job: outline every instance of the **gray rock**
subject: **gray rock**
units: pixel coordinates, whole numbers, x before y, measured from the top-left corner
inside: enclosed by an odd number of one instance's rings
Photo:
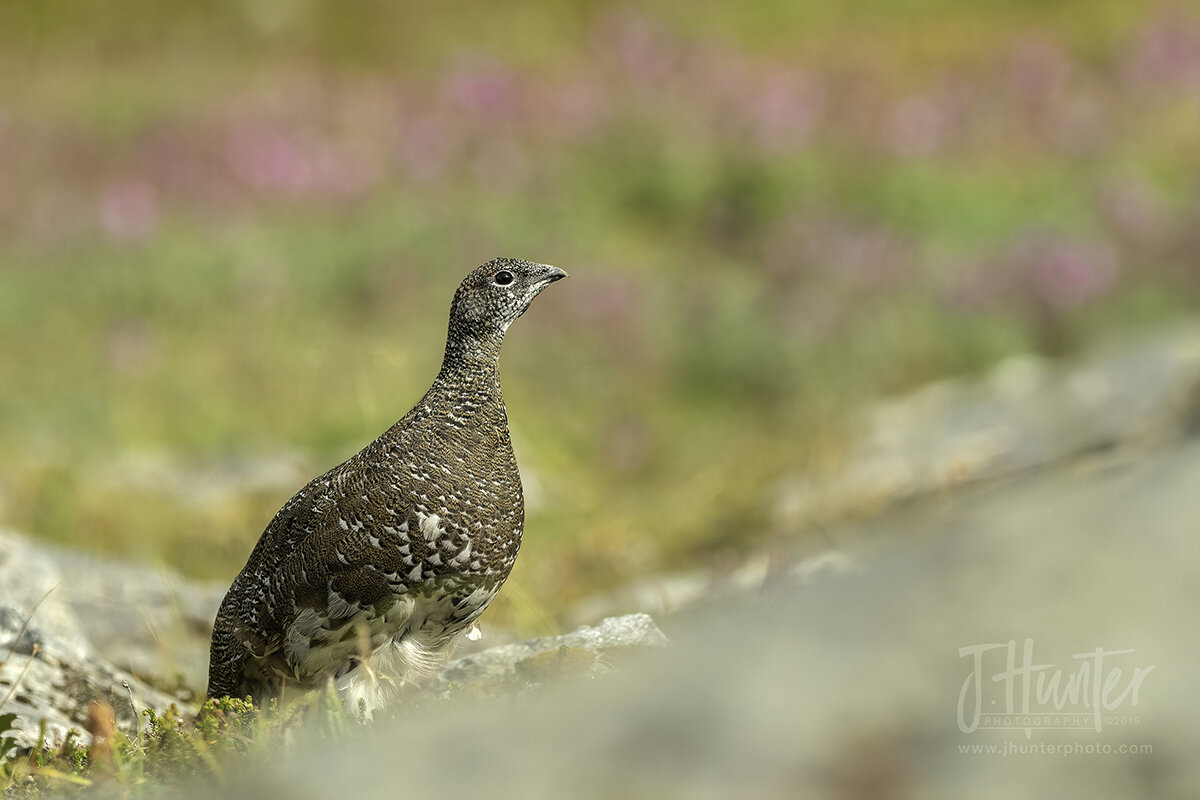
[[[852,514],[873,513],[895,502],[1050,465],[1084,454],[1117,447],[1152,446],[1200,426],[1200,325],[1193,323],[1130,342],[1100,348],[1076,364],[1057,364],[1029,355],[1004,361],[982,380],[948,379],[870,408],[852,424],[847,453],[840,468],[823,475],[796,475],[783,479],[778,492],[777,525],[790,531]]]
[[[169,569],[127,564],[89,554],[53,549],[44,551],[64,577],[56,595],[78,619],[86,620],[91,647],[98,656],[156,686],[186,691],[204,687],[207,675],[209,638],[216,610],[227,587],[223,583],[191,581]],[[191,699],[186,693],[180,699]]]
[[[618,655],[634,649],[663,647],[668,639],[646,613],[605,619],[593,627],[582,627],[565,635],[537,638],[495,647],[451,661],[436,675],[429,688],[443,694],[449,694],[509,691],[564,675],[580,674],[593,677],[607,672]]]
[[[45,742],[51,746],[60,745],[70,729],[82,730],[91,700],[105,701],[114,707],[119,725],[131,731],[137,724],[135,706],[165,709],[174,698],[153,689],[100,658],[82,632],[83,626],[60,593],[64,580],[55,562],[43,551],[11,533],[0,533],[0,712],[17,714],[13,737],[20,747],[33,747],[39,739],[39,726],[45,721]]]
[[[661,620],[703,606],[720,603],[730,598],[760,592],[770,584],[780,580],[808,582],[859,569],[853,559],[841,550],[824,548],[825,542],[788,547],[787,552],[755,554],[733,568],[724,570],[698,570],[641,577],[620,588],[585,598],[566,611],[562,618],[567,626],[577,626],[610,614],[624,614],[641,611]]]
[[[0,601],[7,609],[7,614],[19,614],[22,620],[36,608],[37,615],[25,637],[44,634],[52,630],[58,652],[82,660],[92,654],[90,643],[84,635],[78,618],[63,596],[64,579],[54,559],[43,549],[13,532],[0,530]],[[11,640],[2,646],[11,646]],[[8,629],[15,631],[15,626]]]

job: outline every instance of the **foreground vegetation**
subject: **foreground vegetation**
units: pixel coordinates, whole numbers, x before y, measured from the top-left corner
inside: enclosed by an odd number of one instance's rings
[[[286,750],[289,733],[305,728],[331,741],[342,741],[353,721],[332,694],[323,694],[280,710],[275,704],[261,710],[248,701],[229,698],[206,701],[195,720],[173,707],[161,715],[147,708],[135,733],[117,728],[112,707],[103,703],[92,703],[87,730],[52,748],[41,743],[28,753],[15,754],[11,739],[4,738],[12,715],[0,715],[0,788],[8,798],[37,797],[49,790],[56,796],[141,797],[173,785],[209,785],[218,792],[224,777],[268,758],[278,758]]]

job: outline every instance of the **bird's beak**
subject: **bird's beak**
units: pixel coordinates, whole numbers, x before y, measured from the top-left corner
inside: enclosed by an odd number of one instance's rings
[[[557,267],[550,265],[542,265],[546,271],[545,283],[550,283],[568,277],[568,273]]]

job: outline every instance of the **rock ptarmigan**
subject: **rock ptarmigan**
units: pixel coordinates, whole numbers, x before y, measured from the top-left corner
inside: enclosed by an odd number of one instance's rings
[[[522,487],[511,444],[498,367],[504,333],[547,285],[567,276],[557,267],[511,259],[495,259],[468,274],[453,297],[443,364],[430,389],[403,418],[357,454],[307,484],[274,516],[220,605],[211,641],[208,697],[249,696],[260,702],[281,695],[286,688],[312,689],[333,681],[348,707],[372,711],[390,702],[400,686],[428,674],[450,653],[457,638],[487,607],[512,569],[521,542],[524,514]]]

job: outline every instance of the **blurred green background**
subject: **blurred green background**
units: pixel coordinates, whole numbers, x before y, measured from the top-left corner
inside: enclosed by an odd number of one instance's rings
[[[48,541],[170,565],[196,577],[231,579],[275,509],[309,477],[350,455],[405,412],[427,387],[439,363],[450,294],[467,270],[500,254],[554,263],[573,275],[547,292],[511,331],[504,361],[506,397],[531,501],[524,552],[493,617],[535,631],[570,600],[643,573],[718,563],[795,532],[772,530],[773,492],[781,472],[836,464],[846,410],[944,375],[976,372],[1017,351],[1067,355],[1086,341],[1194,312],[1200,295],[1200,14],[1192,3],[911,0],[907,2],[674,2],[340,3],[329,0],[50,2],[0,3],[0,523]]]

